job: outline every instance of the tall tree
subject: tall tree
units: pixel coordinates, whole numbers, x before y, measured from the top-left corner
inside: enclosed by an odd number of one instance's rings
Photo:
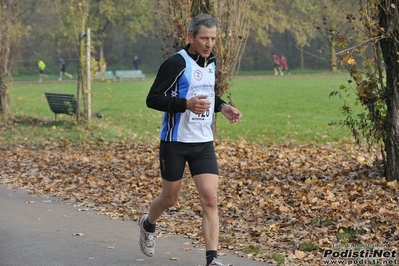
[[[399,34],[398,0],[384,0],[377,5],[373,4],[373,1],[369,1],[369,7],[378,7],[378,13],[372,14],[378,19],[380,28],[374,28],[373,31],[383,37],[379,42],[381,47],[384,60],[386,67],[386,73],[385,98],[383,99],[387,106],[386,113],[386,121],[383,139],[385,145],[386,159],[385,171],[387,180],[399,179],[399,85],[399,63],[398,65],[399,58],[398,54],[399,48],[399,42],[398,38]],[[382,82],[382,87],[385,87]]]
[[[342,10],[343,18],[352,25],[351,37],[339,34],[335,44],[337,48],[337,57],[341,65],[347,68],[351,77],[349,86],[343,85],[339,88],[346,93],[334,92],[332,94],[346,95],[352,91],[357,97],[357,103],[363,106],[363,111],[358,114],[354,113],[350,104],[345,100],[342,110],[346,117],[340,124],[349,127],[358,141],[362,135],[369,145],[382,145],[381,149],[386,180],[399,180],[399,89],[398,85],[399,69],[398,61],[399,35],[398,0],[358,0],[358,18],[350,10]],[[354,22],[360,21],[362,26],[358,27]],[[353,36],[357,36],[354,43],[350,41]]]
[[[60,0],[52,2],[56,7],[54,11],[57,13],[60,20],[59,26],[62,38],[60,38],[64,45],[70,45],[77,47],[78,63],[77,97],[77,113],[76,118],[77,122],[81,122],[81,111],[83,108],[86,121],[90,121],[91,110],[88,110],[88,103],[90,100],[91,95],[89,90],[87,90],[88,80],[90,78],[87,74],[87,68],[86,45],[87,27],[86,27],[89,14],[89,5],[87,0],[72,0],[65,2]],[[62,7],[69,11],[60,14]]]
[[[153,10],[153,1],[138,1],[122,0],[118,1],[104,0],[96,0],[92,1],[80,0],[72,0],[64,1],[58,0],[53,3],[58,14],[60,22],[59,30],[54,33],[55,39],[59,45],[79,47],[77,53],[79,58],[78,85],[78,104],[85,103],[84,108],[87,119],[90,119],[87,104],[91,93],[86,89],[87,83],[85,52],[85,37],[86,27],[90,28],[93,38],[93,44],[99,46],[99,61],[96,65],[100,64],[100,69],[105,69],[105,62],[103,59],[103,42],[106,38],[106,31],[110,29],[126,33],[131,39],[151,28],[151,23],[148,23],[148,16],[145,15]],[[79,100],[81,95],[83,101]],[[97,68],[92,71],[96,72]]]
[[[161,15],[159,20],[164,22],[160,26],[161,37],[165,45],[163,50],[165,57],[185,47],[187,43],[187,28],[191,18],[200,13],[210,13],[218,22],[218,39],[216,42],[215,51],[217,64],[216,83],[216,93],[220,96],[229,92],[229,88],[231,84],[231,77],[235,75],[239,69],[241,57],[244,50],[249,31],[249,9],[250,5],[248,0],[230,0],[218,1],[214,0],[202,1],[197,0],[189,1],[168,0],[166,1],[159,1],[159,10],[156,11]],[[164,23],[169,20],[172,23]]]
[[[107,38],[107,31],[115,31],[124,33],[132,40],[136,40],[137,36],[153,30],[153,23],[150,16],[147,14],[152,14],[154,6],[154,0],[141,1],[121,0],[116,1],[112,0],[95,0],[90,2],[90,15],[88,19],[88,26],[92,30],[95,43],[98,47],[99,60],[104,59],[103,48],[103,43]]]
[[[296,43],[292,43],[288,46],[297,46],[297,53],[301,53],[301,58],[300,67],[304,67],[303,55],[304,47],[310,44],[310,41],[316,37],[317,31],[312,27],[313,23],[309,17],[310,11],[308,1],[298,0],[274,0],[270,1],[258,0],[253,0],[251,6],[251,32],[255,37],[257,41],[265,46],[270,46],[274,53],[281,53],[284,51],[280,51],[286,46],[272,39],[273,33],[286,33],[292,35]],[[283,52],[287,55],[287,50]],[[265,56],[271,57],[271,54]]]
[[[0,114],[6,115],[10,114],[10,110],[9,106],[10,102],[10,87],[11,78],[10,69],[12,64],[10,60],[12,40],[12,30],[15,18],[18,0],[0,0]]]
[[[12,53],[13,63],[13,75],[18,75],[19,68],[23,68],[24,64],[28,64],[28,62],[24,62],[23,52],[26,48],[26,50],[32,51],[32,47],[38,47],[30,42],[26,41],[30,34],[32,28],[30,24],[30,19],[33,13],[38,10],[38,6],[39,0],[28,0],[24,1],[19,1],[18,6],[13,33],[13,49]],[[35,58],[35,66],[38,58]]]
[[[88,79],[90,79],[90,76],[86,75],[87,71],[87,67],[86,62],[87,62],[86,53],[86,38],[87,36],[86,29],[87,31],[86,24],[89,14],[89,8],[87,0],[77,0],[77,2],[72,1],[71,9],[73,10],[75,19],[79,24],[80,28],[78,32],[75,33],[75,36],[78,36],[79,57],[78,74],[77,99],[77,121],[80,122],[80,107],[83,102],[83,107],[86,120],[89,121],[91,117],[87,116],[92,112],[87,109],[88,107],[87,102],[91,100],[87,99],[92,96],[87,89]]]

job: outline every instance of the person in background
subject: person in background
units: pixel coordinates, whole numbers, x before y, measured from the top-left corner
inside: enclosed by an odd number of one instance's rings
[[[48,74],[47,76],[44,72],[46,67],[46,65],[42,60],[38,59],[37,68],[38,66],[39,72],[39,82],[42,82],[43,77],[48,78]]]
[[[274,75],[278,75],[282,73],[280,63],[280,58],[277,54],[273,54],[273,58],[274,64],[273,69],[274,71]]]
[[[66,71],[66,64],[64,59],[62,58],[60,58],[60,76],[58,80],[60,81],[62,80],[62,76],[65,75],[69,77],[71,80],[73,77],[73,76],[67,72]]]
[[[215,78],[216,66],[215,57],[212,52],[217,36],[217,24],[214,18],[206,14],[200,14],[191,20],[188,29],[188,43],[186,47],[165,60],[159,68],[157,75],[146,99],[147,107],[164,112],[160,134],[160,141],[159,156],[162,181],[162,191],[152,202],[148,214],[143,215],[140,220],[140,249],[147,256],[155,256],[155,235],[156,223],[165,210],[175,205],[179,198],[185,166],[188,163],[192,177],[199,193],[199,198],[202,208],[202,231],[205,242],[206,266],[226,266],[218,260],[219,219],[217,199],[219,174],[213,140],[212,122],[215,112],[220,112],[232,123],[238,122],[242,115],[238,109],[226,103],[215,94]]]
[[[290,75],[291,74],[289,69],[287,59],[284,55],[283,53],[281,56],[281,75],[284,75],[284,70],[287,70],[288,75]]]
[[[138,70],[140,69],[141,62],[137,55],[135,56],[134,57],[134,61],[133,61],[135,69]]]

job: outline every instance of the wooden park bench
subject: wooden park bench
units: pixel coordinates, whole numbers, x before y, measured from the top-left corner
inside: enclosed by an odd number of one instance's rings
[[[75,96],[72,94],[50,93],[45,93],[49,106],[52,112],[54,112],[55,116],[55,121],[57,121],[57,114],[61,114],[74,115],[77,111],[77,104]]]
[[[97,71],[96,76],[93,78],[96,80],[103,80],[112,79],[110,80],[115,81],[116,78],[113,72],[114,71],[107,71],[103,72],[101,71]]]
[[[115,75],[119,81],[123,80],[124,79],[140,79],[145,80],[146,76],[143,74],[141,70],[116,70],[115,73]]]

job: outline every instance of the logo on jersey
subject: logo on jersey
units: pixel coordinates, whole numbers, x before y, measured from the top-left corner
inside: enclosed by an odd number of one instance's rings
[[[200,70],[196,70],[194,73],[194,76],[197,81],[200,81],[201,80],[203,76],[201,71]]]
[[[213,69],[214,68],[210,67],[208,69],[209,72],[207,73],[213,73]]]

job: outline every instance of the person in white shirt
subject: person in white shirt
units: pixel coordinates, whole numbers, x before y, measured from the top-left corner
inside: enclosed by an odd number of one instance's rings
[[[232,123],[238,122],[242,116],[241,112],[236,108],[224,102],[220,97],[215,94],[215,82],[216,62],[212,50],[216,41],[217,27],[216,20],[208,14],[201,14],[192,19],[189,26],[188,33],[189,44],[183,49],[164,61],[159,70],[147,97],[146,102],[148,107],[164,112],[160,134],[160,150],[159,155],[162,180],[162,193],[152,201],[148,215],[143,215],[140,220],[140,247],[143,253],[148,256],[155,256],[155,234],[156,222],[163,212],[176,204],[179,197],[184,169],[187,162],[199,193],[200,201],[203,210],[202,225],[202,230],[205,242],[207,266],[225,266],[217,259],[217,252],[219,232],[219,219],[217,206],[218,176],[218,168],[213,141],[212,123],[215,112],[220,112]]]

